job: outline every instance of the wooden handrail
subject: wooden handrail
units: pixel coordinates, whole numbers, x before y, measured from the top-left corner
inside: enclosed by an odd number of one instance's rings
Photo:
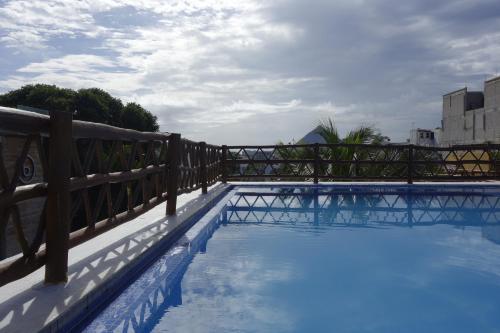
[[[142,132],[134,130],[116,127],[104,124],[73,120],[73,138],[90,138],[106,140],[137,141],[144,142],[144,141],[157,140],[161,141],[169,139],[170,133]],[[50,120],[49,116],[44,115],[33,112],[4,107],[0,107],[0,133],[7,134],[11,134],[26,135],[36,133],[45,136],[49,136],[50,124]]]

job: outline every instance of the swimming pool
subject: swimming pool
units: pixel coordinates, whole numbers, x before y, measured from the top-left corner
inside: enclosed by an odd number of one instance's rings
[[[82,331],[91,332],[500,332],[500,187],[420,186],[326,186],[290,187],[236,187],[209,212],[204,216],[169,250],[91,320]]]

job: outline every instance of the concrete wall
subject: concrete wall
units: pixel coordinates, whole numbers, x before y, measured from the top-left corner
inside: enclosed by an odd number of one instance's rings
[[[30,242],[33,238],[36,232],[41,212],[43,208],[44,198],[38,198],[20,202],[18,205],[20,211],[23,230],[25,234],[26,239]],[[13,176],[15,166],[17,159],[21,152],[25,139],[16,137],[0,137],[0,153],[4,163],[9,179]],[[17,236],[15,227],[11,218],[7,224],[4,232],[0,238],[0,259],[21,252],[21,250],[16,239]],[[32,179],[27,184],[43,182],[43,174],[36,144],[32,142],[29,152],[29,156],[34,160],[34,174]]]
[[[465,110],[467,89],[465,88],[458,91],[443,96],[443,117],[441,143],[448,144],[457,144],[457,143],[465,140]]]
[[[484,92],[468,92],[466,88],[447,94],[443,96],[443,110],[442,129],[439,144],[446,146],[458,144],[476,144],[488,142],[496,143],[500,143],[500,77],[485,82]]]
[[[485,136],[487,140],[492,141],[490,142],[500,143],[500,77],[491,80],[485,81],[485,103],[484,107],[486,116],[485,115],[486,121],[486,132]]]
[[[435,137],[434,135],[434,131],[430,130],[422,129],[412,129],[410,132],[410,143],[415,145],[424,146],[432,146],[436,145]]]

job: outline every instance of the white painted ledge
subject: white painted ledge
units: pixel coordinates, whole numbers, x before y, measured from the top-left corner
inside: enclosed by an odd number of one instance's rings
[[[97,296],[91,293],[99,287],[103,287],[113,277],[126,274],[126,265],[138,257],[157,243],[166,235],[194,215],[198,211],[226,191],[230,186],[223,184],[217,184],[209,188],[208,194],[202,195],[200,190],[180,195],[178,199],[177,216],[165,217],[166,208],[164,203],[153,208],[144,214],[136,218],[75,247],[69,251],[69,274],[67,283],[58,285],[44,285],[44,267],[21,279],[8,284],[0,288],[0,332],[26,333],[39,331],[50,332],[58,330],[65,324],[73,319],[71,312],[77,313],[75,307],[81,310]]]
[[[290,186],[332,186],[339,185],[344,186],[349,185],[382,186],[380,185],[389,186],[393,186],[410,185],[403,181],[360,181],[356,182],[348,181],[320,182],[317,185],[310,181],[308,182],[286,181],[235,181],[228,181],[229,184],[240,186],[283,186],[281,185]],[[427,186],[431,185],[436,186],[445,185],[468,186],[500,186],[500,181],[486,180],[488,181],[448,182],[434,182],[424,181],[426,182],[416,181],[409,186],[416,186],[414,187],[423,186]]]

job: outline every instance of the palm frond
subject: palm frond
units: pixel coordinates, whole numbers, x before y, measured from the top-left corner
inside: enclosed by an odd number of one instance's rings
[[[339,134],[335,125],[332,119],[328,118],[326,121],[322,121],[318,127],[318,133],[325,141],[325,143],[332,144],[336,144],[341,142],[341,140]]]

